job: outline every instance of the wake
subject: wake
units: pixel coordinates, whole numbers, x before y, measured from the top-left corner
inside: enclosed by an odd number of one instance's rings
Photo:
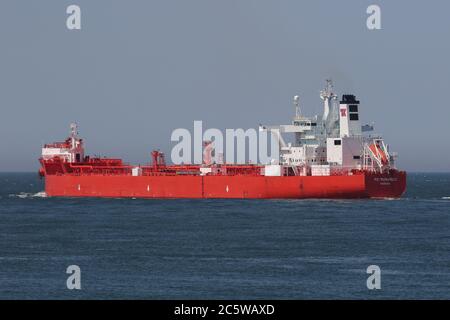
[[[34,193],[30,193],[22,192],[18,194],[11,194],[8,196],[13,197],[24,199],[29,198],[46,198],[47,196],[47,194],[43,191],[39,191],[41,192]]]

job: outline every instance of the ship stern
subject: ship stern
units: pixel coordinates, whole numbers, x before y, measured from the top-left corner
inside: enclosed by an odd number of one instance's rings
[[[407,175],[405,171],[400,171],[393,169],[386,172],[381,173],[377,172],[365,172],[365,187],[368,198],[380,198],[384,199],[389,198],[399,198],[405,193],[406,189],[406,179]]]

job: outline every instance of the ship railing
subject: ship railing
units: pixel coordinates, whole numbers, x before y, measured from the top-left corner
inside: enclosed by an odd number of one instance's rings
[[[54,142],[56,143],[44,144],[44,148],[52,148],[67,149],[71,147],[69,143],[63,142]]]

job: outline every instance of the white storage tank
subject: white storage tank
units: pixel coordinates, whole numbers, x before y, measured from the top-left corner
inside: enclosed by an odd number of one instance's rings
[[[267,165],[265,166],[264,175],[267,176],[281,176],[282,174],[282,166],[280,165]]]
[[[141,176],[142,174],[142,168],[140,167],[135,167],[133,168],[132,169],[132,176]]]
[[[311,165],[311,175],[314,176],[329,176],[330,174],[330,165]]]

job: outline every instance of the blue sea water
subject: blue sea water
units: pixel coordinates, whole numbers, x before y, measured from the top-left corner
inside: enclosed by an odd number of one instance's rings
[[[2,173],[0,177],[0,299],[238,299],[401,299],[450,299],[450,174],[415,173],[408,176],[408,191],[402,199],[396,200],[164,200],[43,198],[43,182],[33,173]],[[68,290],[66,269],[70,264],[81,267],[81,290]],[[368,265],[378,265],[381,269],[381,290],[367,290]]]

